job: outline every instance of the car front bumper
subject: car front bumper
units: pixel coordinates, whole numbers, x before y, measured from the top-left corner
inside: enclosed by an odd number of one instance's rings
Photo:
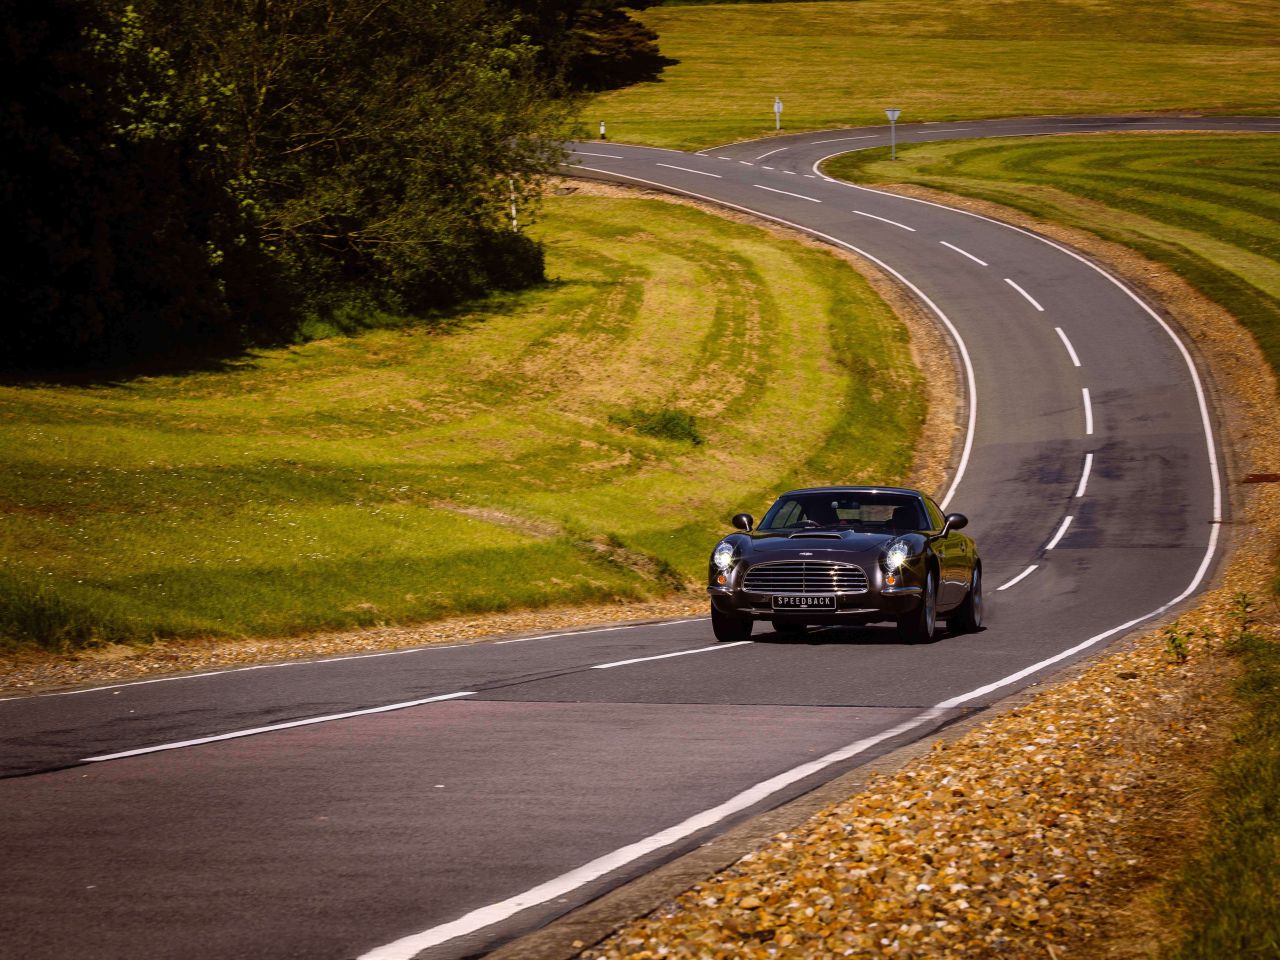
[[[836,594],[836,609],[774,609],[773,595],[754,593],[711,585],[707,588],[711,603],[721,613],[732,616],[783,622],[818,624],[862,624],[895,619],[916,609],[921,601],[922,587],[911,585],[878,589],[872,588],[864,592],[852,594]]]

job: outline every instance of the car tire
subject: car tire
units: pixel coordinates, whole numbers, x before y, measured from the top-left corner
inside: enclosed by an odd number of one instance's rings
[[[753,626],[753,620],[749,617],[743,617],[722,613],[713,605],[711,609],[711,617],[714,636],[718,642],[739,642],[750,638]]]
[[[954,614],[948,620],[948,627],[955,632],[975,632],[981,628],[983,617],[983,606],[981,568],[975,567],[972,575],[971,584],[964,601]]]
[[[774,620],[770,622],[776,634],[788,637],[793,637],[805,634],[809,629],[807,624]]]
[[[900,639],[907,643],[924,643],[932,640],[936,627],[936,582],[934,573],[931,569],[927,574],[921,597],[921,601],[915,610],[897,619],[897,628]]]

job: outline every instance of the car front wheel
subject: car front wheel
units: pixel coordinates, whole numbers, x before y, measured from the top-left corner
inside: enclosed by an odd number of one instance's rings
[[[983,609],[981,571],[980,567],[975,567],[972,574],[971,585],[965,599],[955,614],[950,617],[948,621],[949,627],[958,632],[973,632],[978,630],[982,627]]]
[[[713,632],[717,641],[722,642],[736,642],[748,639],[752,631],[753,621],[748,617],[740,617],[722,613],[713,605],[711,609],[711,616]]]
[[[910,613],[898,618],[897,627],[900,639],[908,643],[922,643],[930,641],[934,634],[936,622],[936,583],[934,573],[930,570],[927,574],[921,597],[921,601],[917,608]]]

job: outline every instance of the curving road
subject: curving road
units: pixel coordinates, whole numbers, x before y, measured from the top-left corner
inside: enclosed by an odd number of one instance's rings
[[[608,143],[574,145],[576,172],[693,195],[790,224],[871,259],[910,287],[954,335],[968,381],[969,433],[946,506],[969,513],[986,562],[990,625],[983,633],[903,648],[888,628],[820,631],[790,642],[759,626],[750,644],[714,645],[705,619],[611,628],[237,670],[0,701],[0,840],[0,954],[20,957],[456,958],[481,954],[696,846],[732,825],[1004,696],[1187,599],[1212,570],[1224,504],[1209,411],[1191,358],[1167,323],[1135,294],[1074,252],[995,221],[826,179],[815,167],[824,156],[887,142],[887,127],[779,137],[688,154]],[[1259,119],[1049,118],[898,127],[898,141],[1127,129],[1280,130],[1280,121]]]

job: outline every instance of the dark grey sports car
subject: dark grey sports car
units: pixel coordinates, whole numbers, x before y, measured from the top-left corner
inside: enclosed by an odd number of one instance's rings
[[[779,633],[800,633],[811,625],[858,624],[895,620],[900,636],[909,643],[931,640],[938,618],[945,618],[951,631],[976,631],[982,624],[981,563],[973,539],[958,532],[968,521],[962,513],[943,514],[933,500],[919,491],[899,488],[826,487],[796,490],[783,495],[771,506],[757,529],[750,514],[737,514],[732,522],[741,532],[729,534],[716,546],[709,563],[709,589],[714,636],[722,642],[749,638],[755,620],[770,620]]]

